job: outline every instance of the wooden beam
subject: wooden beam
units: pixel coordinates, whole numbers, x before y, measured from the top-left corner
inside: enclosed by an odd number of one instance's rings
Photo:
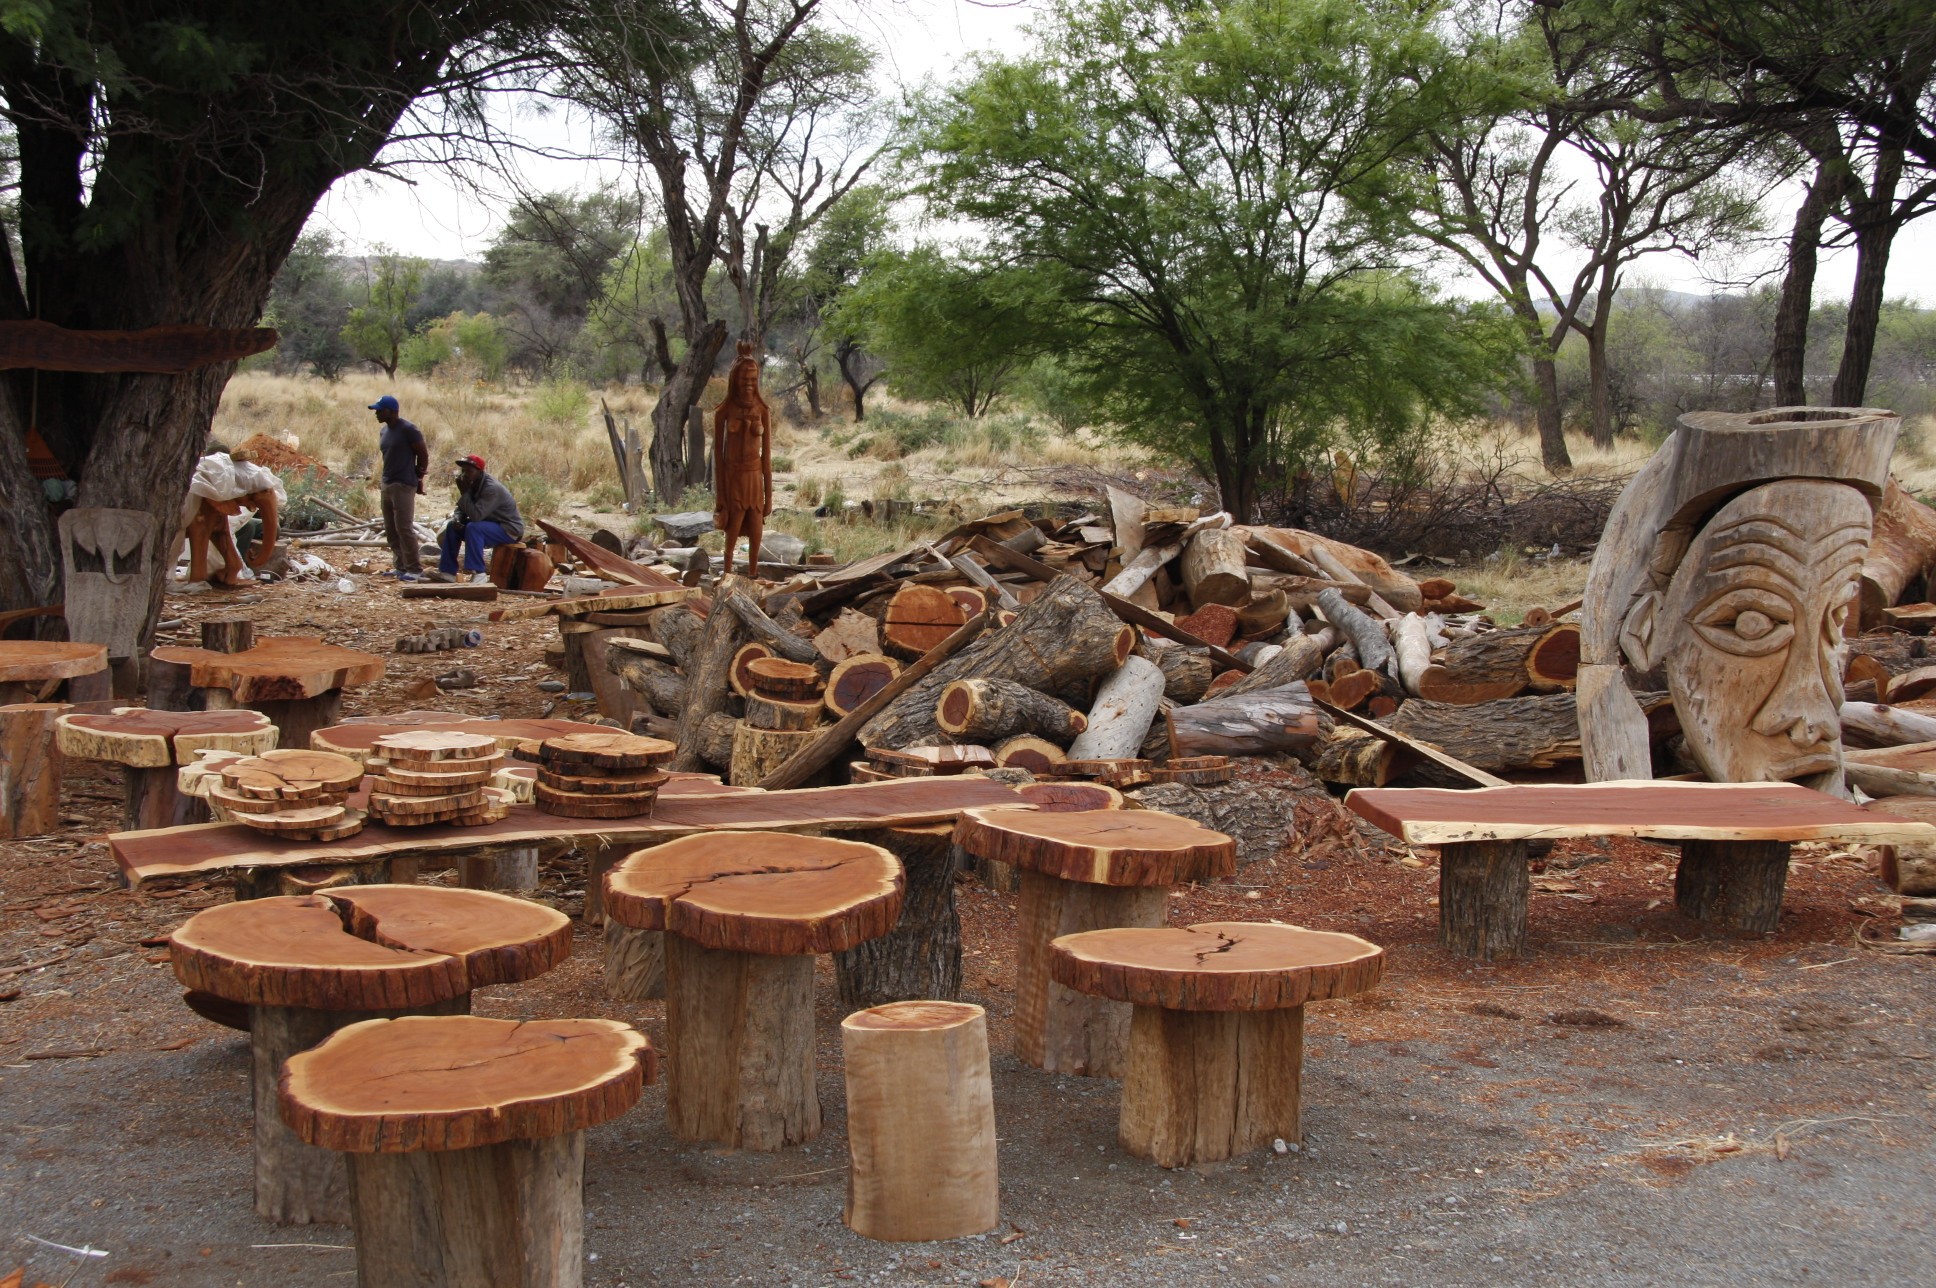
[[[274,348],[279,334],[272,328],[227,329],[188,324],[153,327],[136,331],[76,330],[37,320],[0,321],[0,369],[30,368],[39,370],[96,373],[138,372],[181,375],[198,368],[234,361]]]

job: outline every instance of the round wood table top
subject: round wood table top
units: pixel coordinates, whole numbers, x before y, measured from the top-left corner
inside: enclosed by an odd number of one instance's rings
[[[1356,936],[1271,923],[1215,922],[1184,927],[1118,928],[1068,934],[1051,941],[1051,977],[1074,991],[1139,1005],[1186,1011],[1236,1011],[1280,1009],[1349,995],[1374,987],[1383,977],[1384,949]]]
[[[1234,840],[1182,817],[1157,810],[1106,809],[1065,812],[997,807],[965,810],[956,828],[956,842],[978,857],[1025,868],[1070,881],[1116,886],[1160,886],[1227,876],[1236,871]]]
[[[331,1010],[380,1010],[423,1006],[445,1001],[484,986],[520,982],[548,971],[569,958],[572,936],[568,917],[541,904],[487,891],[412,885],[347,886],[317,894],[249,900],[214,906],[195,915],[169,937],[170,954],[177,978],[187,987],[240,1003]]]
[[[655,1054],[645,1036],[622,1022],[602,1019],[502,1020],[468,1015],[366,1020],[340,1029],[316,1047],[289,1058],[279,1083],[278,1107],[285,1123],[307,1143],[340,1152],[395,1153],[467,1149],[513,1141],[547,1139],[607,1122],[633,1107],[656,1072]]]
[[[103,644],[30,640],[0,640],[0,683],[20,683],[65,679],[98,673],[108,668],[107,646]]]
[[[669,931],[706,947],[769,955],[802,955],[842,951],[889,932],[899,916],[905,879],[899,859],[882,847],[855,841],[771,832],[747,831],[689,836],[630,854],[606,874],[605,908],[610,918],[632,928]]]
[[[160,646],[151,652],[154,659],[191,668],[189,681],[194,687],[230,690],[236,703],[309,699],[335,690],[368,684],[384,675],[385,661],[376,655],[332,645],[313,637],[271,637],[261,639],[250,649],[235,653],[223,653],[191,646]]]
[[[63,754],[74,758],[105,761],[135,768],[157,768],[194,762],[197,753],[204,750],[225,750],[252,755],[273,750],[279,732],[266,715],[246,709],[191,712],[159,711],[142,708],[123,708],[107,714],[67,714],[57,721],[57,741]]]

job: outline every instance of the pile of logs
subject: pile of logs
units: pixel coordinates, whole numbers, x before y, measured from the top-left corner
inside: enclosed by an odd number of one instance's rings
[[[669,600],[619,611],[557,608],[605,715],[676,746],[671,769],[724,771],[734,784],[785,787],[940,772],[984,764],[1131,788],[1155,782],[1213,783],[1230,777],[1229,757],[1292,754],[1340,784],[1378,785],[1433,757],[1428,743],[1482,771],[1550,765],[1579,756],[1572,695],[1580,638],[1568,605],[1501,629],[1444,577],[1418,581],[1373,553],[1292,528],[1245,527],[1189,507],[1155,507],[1112,488],[1108,516],[1031,520],[1019,511],[989,515],[923,544],[838,568],[808,567],[776,585],[731,575],[678,596],[664,570],[640,568],[632,590]],[[608,559],[605,575],[627,575]]]

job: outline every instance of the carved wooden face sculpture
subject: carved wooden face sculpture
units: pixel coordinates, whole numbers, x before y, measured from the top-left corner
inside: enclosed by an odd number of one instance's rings
[[[1710,777],[1719,782],[1804,781],[1839,782],[1842,762],[1839,715],[1842,636],[1873,525],[1870,502],[1853,487],[1825,480],[1793,479],[1758,486],[1725,503],[1692,539],[1665,590],[1643,594],[1628,616],[1620,641],[1630,661],[1642,671],[1664,668],[1689,751]]]

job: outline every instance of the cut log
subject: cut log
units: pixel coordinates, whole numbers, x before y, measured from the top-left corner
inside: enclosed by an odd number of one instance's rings
[[[882,644],[889,650],[911,658],[917,658],[944,640],[970,618],[961,605],[941,589],[918,583],[907,583],[897,590],[889,602],[881,628]]]
[[[1032,735],[1019,735],[1004,740],[991,749],[997,767],[1023,769],[1035,774],[1047,774],[1066,758],[1066,752],[1060,747],[1040,737]]]
[[[66,704],[15,704],[0,707],[0,839],[13,839],[53,833],[60,828],[60,796],[62,777],[62,751],[57,738],[57,723],[68,709]],[[162,771],[172,776],[173,769]]]
[[[1292,683],[1273,689],[1219,695],[1193,706],[1173,708],[1165,714],[1171,756],[1216,755],[1257,755],[1280,751],[1303,755],[1313,754],[1329,727],[1329,722],[1318,710],[1305,683]]]
[[[613,639],[608,642],[604,661],[609,672],[621,678],[630,689],[644,698],[655,712],[668,716],[677,715],[683,707],[686,689],[685,680],[672,665],[645,651],[643,641],[628,639]]]
[[[1683,840],[1675,885],[1676,906],[1683,914],[1723,933],[1739,937],[1758,937],[1772,934],[1777,928],[1792,846],[1786,841],[1719,841]]]
[[[740,645],[735,651],[729,670],[729,683],[734,693],[743,698],[751,693],[753,680],[751,668],[753,663],[773,659],[773,651],[765,642],[752,641]]]
[[[1407,754],[1404,748],[1347,725],[1339,725],[1321,744],[1312,763],[1313,772],[1324,782],[1359,787],[1383,787],[1416,763],[1417,758]]]
[[[737,615],[750,635],[768,645],[774,655],[794,663],[811,665],[820,659],[811,642],[788,630],[770,617],[745,593],[723,595],[724,605]]]
[[[1329,590],[1319,593],[1319,606],[1327,620],[1340,631],[1356,650],[1360,664],[1367,669],[1389,673],[1395,662],[1395,656],[1384,628],[1379,622],[1351,604],[1338,592]]]
[[[928,1241],[966,1237],[994,1229],[1000,1223],[996,1133],[985,1014],[980,1006],[948,1001],[907,1001],[856,1012],[842,1021],[850,1164],[843,1221],[861,1236],[886,1241]]]
[[[1284,629],[1293,612],[1287,593],[1281,589],[1273,588],[1262,594],[1253,594],[1246,605],[1238,610],[1238,633],[1242,638],[1254,639],[1272,636]]]
[[[1580,656],[1580,633],[1577,625],[1567,623],[1540,627],[1525,627],[1493,631],[1453,641],[1441,654],[1437,664],[1458,682],[1470,685],[1502,684],[1515,679],[1538,693],[1572,689],[1576,682]]]
[[[901,861],[905,883],[900,913],[892,931],[834,954],[837,991],[844,1006],[867,1007],[911,999],[954,999],[960,992],[962,971],[961,927],[955,897],[956,848],[952,842],[952,823],[846,832],[843,839],[880,846]]]
[[[1524,678],[1513,676],[1493,680],[1465,681],[1442,665],[1428,665],[1419,674],[1415,695],[1428,701],[1450,705],[1468,706],[1518,697],[1527,687]]]
[[[844,608],[831,624],[814,636],[813,645],[819,656],[836,667],[843,662],[856,657],[880,654],[879,624],[872,617]]]
[[[1102,682],[1087,717],[1087,725],[1069,748],[1070,759],[1122,759],[1138,757],[1144,738],[1156,716],[1165,685],[1163,672],[1149,659],[1134,654]]]
[[[1235,609],[1223,604],[1207,604],[1177,621],[1178,627],[1215,648],[1230,645],[1239,628],[1239,616]]]
[[[1087,726],[1087,717],[1062,702],[1012,681],[974,678],[955,681],[942,690],[935,714],[936,723],[943,732],[964,742],[989,744],[1022,733],[1034,734],[1062,744],[1082,733]]]
[[[740,722],[724,712],[715,712],[702,722],[697,734],[696,747],[701,761],[718,769],[729,771],[732,764],[735,735]]]
[[[746,699],[744,722],[758,729],[773,731],[791,731],[812,730],[818,726],[824,707],[818,699],[807,701],[784,701],[753,694]]]
[[[1135,643],[1135,631],[1117,617],[1094,590],[1071,577],[1060,577],[1024,608],[1013,624],[968,645],[901,693],[860,730],[865,746],[898,747],[941,741],[942,734],[933,714],[942,690],[955,679],[971,677],[1012,680],[1039,692],[1061,695],[1121,666]]]
[[[838,717],[848,717],[865,702],[883,689],[901,673],[901,664],[896,660],[874,653],[856,653],[835,664],[825,686],[824,699],[826,706]]]
[[[700,645],[694,652],[692,665],[686,670],[687,700],[679,719],[676,754],[670,766],[673,770],[692,771],[701,767],[701,728],[707,717],[723,710],[729,693],[728,676],[743,628],[739,618],[731,612],[715,611],[708,615]],[[719,596],[742,591],[752,583],[730,572],[721,578],[717,592]]]
[[[1250,584],[1246,569],[1245,544],[1241,534],[1231,529],[1208,529],[1197,533],[1184,544],[1180,564],[1184,587],[1193,607],[1199,609],[1209,603],[1239,607],[1249,604]]]
[[[1920,578],[1925,578],[1936,560],[1936,512],[1913,497],[1892,476],[1887,479],[1875,516],[1873,534],[1860,574],[1859,629],[1868,631],[1884,623],[1884,611],[1900,602],[1905,592]]]
[[[1936,740],[1936,716],[1903,708],[1871,703],[1844,702],[1840,709],[1843,736],[1854,746],[1887,747]]]
[[[746,673],[751,692],[774,700],[789,701],[817,700],[823,686],[821,674],[812,666],[778,657],[771,657],[752,661],[746,665]]]
[[[1576,701],[1571,692],[1509,699],[1466,706],[1449,705],[1421,699],[1407,702],[1383,724],[1390,729],[1432,744],[1472,766],[1494,773],[1522,769],[1543,769],[1580,760],[1581,752]]]
[[[777,730],[759,728],[744,719],[735,724],[728,782],[736,786],[755,786],[788,763],[792,757],[813,744],[819,736],[817,729]]]
[[[704,632],[706,619],[693,606],[696,600],[655,609],[648,613],[653,638],[668,650],[675,665],[683,671],[690,670]]]
[[[1129,1039],[1130,1006],[1084,995],[1055,982],[1051,974],[1051,945],[1058,937],[1086,931],[1119,927],[1154,927],[1162,925],[1167,911],[1167,892],[1163,886],[1109,886],[1065,880],[1023,867],[1017,909],[1017,944],[1015,962],[1014,1052],[1021,1061],[1050,1072],[1081,1076],[1120,1077],[1125,1069]],[[1062,818],[1085,818],[1083,814],[1064,814]]]
[[[1187,704],[1197,701],[1203,696],[1214,674],[1214,665],[1207,650],[1196,649],[1180,646],[1158,648],[1151,655],[1164,676],[1164,697],[1174,702]]]
[[[1252,550],[1268,559],[1273,545],[1306,566],[1282,566],[1282,571],[1360,581],[1398,613],[1420,611],[1423,599],[1417,583],[1378,555],[1364,549],[1298,529],[1255,527],[1245,530]]]
[[[1281,649],[1248,674],[1240,676],[1219,691],[1219,696],[1232,698],[1252,692],[1275,689],[1304,680],[1315,674],[1324,661],[1327,644],[1325,635],[1298,635],[1286,640]]]
[[[1486,961],[1515,959],[1523,953],[1530,881],[1527,843],[1524,839],[1441,844],[1440,851],[1439,942],[1450,951],[1469,958]]]
[[[1428,628],[1423,618],[1415,613],[1407,613],[1392,624],[1391,634],[1398,680],[1408,694],[1419,697],[1421,677],[1431,662],[1431,644]]]

